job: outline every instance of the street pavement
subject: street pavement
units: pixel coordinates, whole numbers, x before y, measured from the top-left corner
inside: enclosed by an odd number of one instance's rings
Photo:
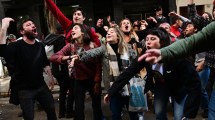
[[[23,120],[23,118],[22,117],[18,117],[18,113],[22,112],[19,106],[17,106],[8,103],[9,97],[5,96],[7,95],[1,93],[0,98],[0,120]],[[91,101],[90,96],[86,95],[85,106],[85,120],[93,120],[92,112]],[[103,95],[101,100],[102,104],[102,108],[105,120],[111,120],[111,113],[109,109],[109,105],[103,103]],[[38,108],[36,104],[35,106],[35,120],[46,120],[46,115],[44,111],[39,109]],[[53,91],[52,91],[55,102],[56,113],[58,113],[58,108],[59,104],[58,100],[59,92],[59,86],[57,85],[55,85],[55,87]],[[155,118],[152,108],[149,109],[151,110],[144,113],[144,120],[154,120]],[[169,120],[173,120],[173,115],[171,111],[171,105],[169,105],[168,116]],[[208,119],[203,119],[201,116],[202,111],[200,110],[199,109],[199,113],[195,119],[190,119],[193,120],[206,120]],[[123,114],[124,112],[123,120],[129,120],[128,115],[124,110]],[[8,83],[4,81],[6,80],[0,79],[0,83],[2,87],[3,80],[5,84],[6,83]],[[62,118],[59,120],[67,120],[66,118]],[[8,80],[10,79],[8,78],[3,78]],[[70,120],[73,120],[73,118],[70,118]]]

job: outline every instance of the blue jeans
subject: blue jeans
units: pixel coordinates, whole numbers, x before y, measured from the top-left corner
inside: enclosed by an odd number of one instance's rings
[[[154,102],[154,106],[156,118],[156,120],[168,120],[167,115],[167,106],[169,98],[168,89],[166,85],[156,84],[158,85],[155,85]],[[172,97],[172,100],[174,104],[174,120],[181,120],[184,116],[183,117],[184,106],[187,96],[186,96],[179,102],[181,103],[177,103]]]
[[[38,101],[47,114],[47,119],[50,120],[57,120],[55,109],[54,100],[50,90],[49,89],[46,85],[43,85],[43,86],[37,89],[29,90],[20,90],[18,93],[19,98],[20,102],[21,110],[22,108],[23,118],[26,120],[33,120],[34,118],[34,104],[36,100]]]
[[[174,120],[181,120],[184,115],[183,112],[184,114],[184,106],[187,96],[187,95],[182,99],[183,100],[179,102],[181,103],[177,103],[173,98],[174,108]]]
[[[213,85],[213,88],[209,102],[208,111],[208,120],[215,120],[215,85]],[[210,78],[214,83],[215,79],[215,68],[211,68],[211,72],[210,75],[211,73],[210,77],[212,78]]]
[[[210,73],[210,68],[208,66],[204,66],[203,70],[199,72],[198,73],[200,78],[201,84],[201,90],[202,88],[201,95],[201,101],[202,99],[201,108],[204,109],[208,109],[209,98],[208,94],[206,90],[206,88],[208,81]]]
[[[215,120],[215,90],[214,88],[211,94],[210,100],[208,108],[209,112],[208,110],[208,120]]]
[[[122,109],[125,105],[128,110],[129,98],[130,97],[125,96],[127,97],[119,95],[114,95],[116,96],[111,96],[110,103],[110,109],[112,113],[112,120],[122,120]],[[131,120],[139,120],[138,112],[129,112],[129,116]]]

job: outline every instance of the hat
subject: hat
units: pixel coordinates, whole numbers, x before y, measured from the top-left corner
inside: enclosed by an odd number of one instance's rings
[[[19,16],[17,19],[17,27],[18,33],[22,28],[22,26],[25,22],[30,21],[34,21],[27,15],[25,16]]]

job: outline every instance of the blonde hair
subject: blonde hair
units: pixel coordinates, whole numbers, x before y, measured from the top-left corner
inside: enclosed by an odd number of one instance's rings
[[[121,54],[125,54],[123,53],[128,52],[127,42],[126,44],[124,40],[124,39],[123,35],[124,37],[124,33],[120,30],[118,26],[114,26],[110,28],[113,28],[117,35],[118,39],[118,53]]]

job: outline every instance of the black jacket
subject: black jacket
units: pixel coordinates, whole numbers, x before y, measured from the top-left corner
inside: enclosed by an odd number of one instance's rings
[[[195,118],[196,114],[197,114],[200,103],[201,93],[201,85],[198,74],[195,69],[193,65],[188,61],[185,59],[179,59],[172,61],[169,63],[164,63],[164,70],[163,77],[165,78],[163,82],[168,87],[169,91],[169,95],[173,97],[176,101],[180,101],[187,93],[188,96],[185,103],[184,113],[185,117],[190,118]],[[129,67],[122,73],[119,75],[117,79],[108,91],[108,93],[110,96],[114,95],[118,92],[117,91],[121,90],[126,83],[137,73],[144,67],[148,68],[147,69],[147,78],[145,87],[145,91],[146,93],[149,89],[153,90],[154,85],[153,80],[153,73],[149,64],[143,61],[141,62],[137,62],[133,64]]]

